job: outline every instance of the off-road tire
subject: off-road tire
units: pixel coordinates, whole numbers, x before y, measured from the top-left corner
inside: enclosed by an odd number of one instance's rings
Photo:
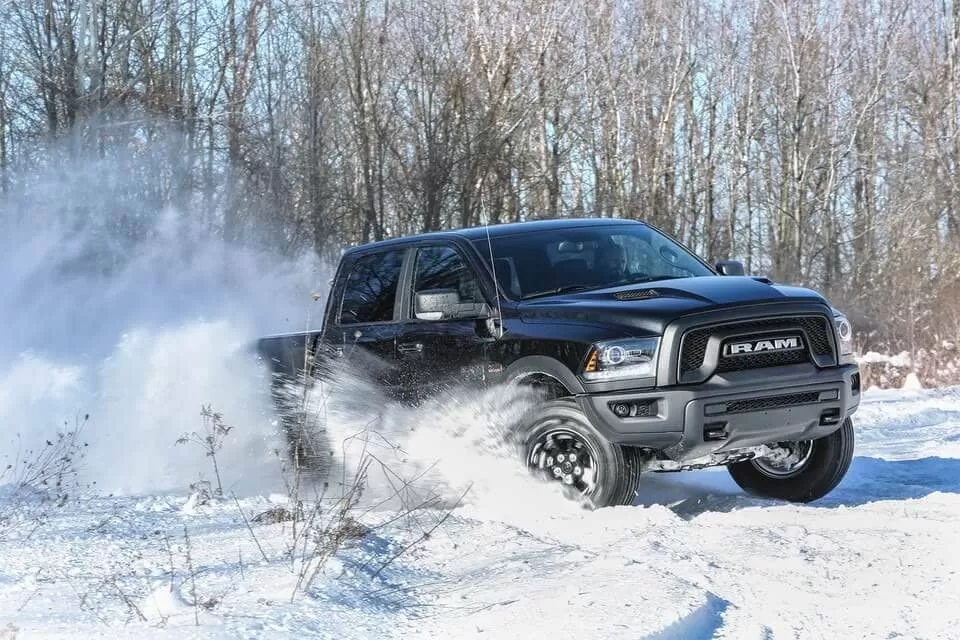
[[[274,407],[278,416],[286,447],[286,461],[290,466],[291,471],[305,474],[314,477],[323,477],[329,472],[332,460],[332,453],[328,434],[318,416],[302,408],[299,399],[293,394],[297,387],[286,376],[276,376],[272,388]]]
[[[291,469],[315,477],[326,477],[331,468],[333,456],[328,436],[325,430],[317,424],[317,420],[306,412],[298,411],[293,415],[282,418],[288,448],[287,453],[288,460],[291,465]]]
[[[842,480],[849,468],[854,452],[854,431],[851,419],[847,418],[837,430],[826,436],[810,441],[812,449],[806,463],[791,475],[780,478],[771,477],[758,468],[754,461],[745,461],[726,465],[733,479],[742,489],[752,495],[801,503],[811,502],[820,499],[832,491]]]
[[[641,457],[638,449],[612,443],[597,432],[572,398],[547,401],[538,405],[526,415],[518,426],[517,439],[524,463],[533,474],[558,483],[568,498],[580,502],[586,507],[592,509],[613,506],[633,504],[637,494],[641,471]],[[532,458],[537,454],[537,443],[542,441],[547,435],[558,432],[570,433],[571,439],[580,440],[596,463],[596,474],[595,485],[590,491],[582,491],[575,487],[564,485],[548,472],[540,469]]]

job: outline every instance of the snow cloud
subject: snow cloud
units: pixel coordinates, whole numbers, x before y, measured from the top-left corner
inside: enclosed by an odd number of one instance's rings
[[[310,258],[294,260],[212,239],[207,215],[188,197],[174,207],[139,184],[133,166],[149,171],[150,155],[143,157],[86,158],[45,168],[18,181],[16,191],[0,199],[0,300],[0,459],[11,459],[89,413],[83,436],[89,443],[85,477],[105,491],[133,492],[184,489],[201,474],[209,477],[209,462],[198,447],[174,445],[181,433],[201,429],[201,407],[208,404],[234,428],[224,450],[224,488],[255,489],[262,480],[275,431],[264,370],[248,347],[260,334],[306,329],[322,308],[310,295],[326,286],[326,268]]]

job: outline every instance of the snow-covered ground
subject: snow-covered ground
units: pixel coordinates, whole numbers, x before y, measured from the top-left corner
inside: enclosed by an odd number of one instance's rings
[[[59,508],[8,488],[0,499],[0,638],[531,638],[950,638],[960,631],[960,388],[916,391],[867,391],[857,419],[857,452],[848,476],[834,493],[814,505],[796,506],[744,497],[722,469],[647,476],[638,505],[590,512],[579,510],[517,474],[502,473],[496,456],[484,457],[484,440],[467,428],[459,444],[436,435],[456,429],[486,405],[465,403],[453,413],[421,417],[423,437],[410,436],[408,446],[422,445],[419,462],[438,461],[432,472],[445,482],[443,503],[401,514],[396,500],[377,506],[385,480],[371,479],[370,493],[355,514],[368,528],[363,536],[349,538],[337,555],[326,561],[308,589],[297,589],[304,546],[290,554],[291,525],[253,522],[253,517],[285,503],[282,492],[264,482],[263,466],[238,498],[197,505],[187,489],[87,493]],[[115,458],[109,478],[136,471],[144,457]],[[466,498],[453,508],[464,484],[475,481]],[[242,475],[233,461],[227,475]]]

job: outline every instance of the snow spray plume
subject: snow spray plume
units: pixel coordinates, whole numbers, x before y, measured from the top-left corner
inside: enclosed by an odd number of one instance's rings
[[[390,401],[362,375],[339,366],[335,372],[319,368],[306,388],[301,384],[287,385],[288,404],[307,415],[299,424],[308,426],[305,439],[314,445],[316,451],[329,452],[324,469],[329,485],[325,496],[335,499],[351,488],[361,471],[365,477],[363,509],[407,510],[421,505],[438,508],[465,506],[486,516],[510,520],[549,508],[553,513],[581,511],[580,506],[562,497],[558,484],[536,481],[524,468],[513,428],[540,397],[532,389],[507,384],[486,390],[455,387],[442,391],[417,407],[406,406]]]
[[[271,376],[247,348],[259,335],[318,327],[332,267],[308,258],[290,260],[216,238],[217,214],[204,204],[230,199],[220,191],[213,197],[169,188],[179,180],[168,169],[177,138],[99,157],[77,157],[52,150],[41,172],[16,178],[17,190],[0,202],[0,345],[0,461],[13,458],[25,447],[42,444],[52,431],[88,413],[85,479],[110,492],[180,491],[201,478],[214,482],[212,466],[202,447],[174,444],[186,434],[203,431],[202,407],[219,412],[230,429],[217,456],[225,492],[282,490],[281,461],[273,452],[287,450],[270,396]],[[454,389],[414,410],[387,401],[370,385],[341,371],[328,382],[311,387],[306,395],[309,422],[321,425],[334,462],[328,477],[344,481],[354,473],[363,450],[379,461],[370,467],[365,500],[372,505],[400,507],[416,502],[451,503],[469,487],[466,503],[502,505],[505,494],[515,508],[524,508],[524,496],[538,499],[558,492],[531,481],[502,433],[530,404],[526,394],[498,389],[484,393]]]
[[[202,429],[201,408],[206,405],[219,412],[232,428],[219,455],[225,491],[264,490],[265,479],[279,487],[279,463],[270,457],[275,433],[265,370],[246,347],[262,333],[302,330],[317,319],[324,300],[310,297],[329,277],[328,269],[309,258],[289,261],[252,247],[227,244],[211,233],[214,212],[202,209],[202,198],[188,190],[157,196],[171,180],[159,169],[170,156],[166,143],[153,142],[135,151],[111,152],[104,157],[73,157],[53,151],[37,173],[15,177],[16,190],[0,201],[0,462],[6,463],[27,448],[41,445],[51,434],[80,415],[89,414],[83,438],[88,442],[84,479],[104,491],[125,492],[183,490],[202,475],[211,480],[209,461],[201,450],[173,444],[183,433]]]

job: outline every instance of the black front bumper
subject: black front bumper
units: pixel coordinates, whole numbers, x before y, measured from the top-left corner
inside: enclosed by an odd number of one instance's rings
[[[662,450],[669,458],[679,461],[694,459],[706,455],[777,442],[818,438],[833,432],[858,409],[860,398],[859,368],[856,363],[823,369],[808,364],[778,368],[775,378],[762,369],[743,371],[715,377],[708,383],[691,387],[679,386],[650,390],[622,391],[578,396],[579,405],[600,433],[613,442]]]

